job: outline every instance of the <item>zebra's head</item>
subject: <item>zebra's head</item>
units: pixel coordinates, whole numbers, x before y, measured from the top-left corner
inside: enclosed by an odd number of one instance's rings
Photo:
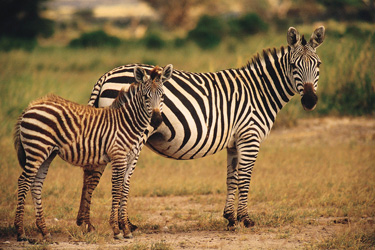
[[[287,34],[287,40],[291,49],[290,54],[290,71],[294,90],[302,96],[301,102],[305,110],[309,110],[310,111],[315,109],[318,99],[316,93],[318,85],[319,73],[319,66],[321,62],[316,52],[316,48],[322,44],[325,36],[325,28],[322,26],[314,30],[308,43],[305,39],[304,36],[300,37],[299,32],[293,27],[289,27]]]
[[[150,71],[150,77],[148,77],[147,72],[141,67],[137,65],[134,69],[134,75],[136,80],[140,85],[143,97],[144,104],[148,113],[151,117],[151,125],[156,129],[162,122],[162,108],[164,100],[164,91],[163,84],[171,78],[173,70],[173,65],[169,64],[163,68],[156,66]]]

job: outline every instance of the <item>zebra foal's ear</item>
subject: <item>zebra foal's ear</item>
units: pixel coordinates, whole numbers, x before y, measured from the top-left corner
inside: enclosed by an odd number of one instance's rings
[[[134,69],[134,74],[135,80],[139,83],[146,82],[148,79],[146,72],[142,67],[136,66]]]
[[[173,66],[172,64],[168,64],[168,65],[164,67],[162,74],[162,82],[168,81],[171,77],[173,72]]]
[[[287,41],[290,46],[295,47],[300,41],[300,35],[298,31],[294,27],[290,27],[288,30],[287,35]]]
[[[325,37],[325,30],[324,26],[320,26],[322,27],[317,28],[312,34],[309,42],[310,46],[315,49],[320,46],[323,42]]]

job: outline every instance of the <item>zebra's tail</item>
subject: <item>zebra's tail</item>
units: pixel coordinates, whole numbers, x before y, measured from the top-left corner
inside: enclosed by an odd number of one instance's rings
[[[17,152],[17,157],[20,165],[23,169],[25,168],[26,160],[26,156],[24,148],[21,141],[20,134],[20,128],[23,115],[23,113],[18,119],[14,129],[14,146]]]

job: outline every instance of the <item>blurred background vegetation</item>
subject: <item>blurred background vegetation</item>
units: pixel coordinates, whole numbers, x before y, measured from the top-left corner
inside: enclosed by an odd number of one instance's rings
[[[15,119],[30,101],[47,93],[52,92],[81,103],[86,103],[93,85],[101,75],[115,67],[129,63],[143,63],[163,65],[171,63],[178,69],[199,72],[212,71],[243,66],[255,54],[265,48],[286,45],[286,31],[291,25],[307,36],[319,25],[326,26],[326,40],[318,50],[322,62],[318,93],[319,101],[316,112],[306,114],[301,107],[299,98],[294,98],[278,117],[277,124],[293,125],[299,117],[329,115],[375,115],[375,0],[265,0],[261,1],[249,0],[232,1],[228,0],[182,0],[178,1],[156,0],[111,0],[104,3],[98,0],[85,1],[59,0],[8,0],[0,2],[0,64],[1,68],[0,83],[0,120],[5,121],[0,130],[0,136],[10,134]]]

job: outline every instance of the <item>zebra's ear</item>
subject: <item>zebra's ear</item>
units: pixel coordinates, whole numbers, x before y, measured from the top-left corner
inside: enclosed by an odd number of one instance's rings
[[[287,35],[287,40],[288,44],[292,47],[295,47],[300,41],[300,35],[298,31],[294,27],[290,27],[288,30]]]
[[[168,81],[171,77],[173,72],[173,66],[172,64],[168,64],[168,65],[164,67],[162,74],[162,82]]]
[[[323,42],[325,37],[325,30],[324,26],[320,26],[322,27],[317,28],[312,34],[309,42],[310,46],[315,49],[320,46]]]
[[[134,74],[135,80],[139,83],[146,82],[148,79],[146,72],[142,67],[136,66],[134,69]]]

